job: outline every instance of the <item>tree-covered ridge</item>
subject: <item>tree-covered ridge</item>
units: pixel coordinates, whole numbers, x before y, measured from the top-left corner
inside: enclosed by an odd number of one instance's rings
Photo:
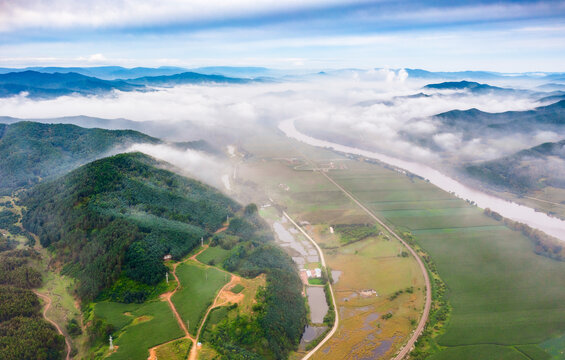
[[[79,279],[78,294],[82,299],[92,300],[104,289],[110,286],[123,275],[139,283],[154,285],[162,280],[166,271],[162,259],[164,255],[169,254],[178,259],[198,245],[201,238],[221,227],[227,216],[231,216],[241,206],[214,189],[200,182],[182,177],[161,168],[166,165],[140,153],[128,153],[101,159],[83,166],[56,180],[40,184],[21,197],[28,210],[22,221],[26,229],[38,235],[42,245],[51,247],[65,264],[65,272]],[[143,286],[130,288],[120,287],[124,291],[133,293],[116,295],[133,301],[143,301],[147,296]]]
[[[547,186],[551,186],[561,188],[565,188],[565,140],[553,143],[545,143],[530,149],[523,150],[512,155],[490,161],[465,166],[466,173],[490,185],[502,190],[519,194],[523,194]]]
[[[0,194],[8,194],[18,188],[31,186],[43,179],[54,177],[95,159],[104,156],[117,147],[123,148],[129,144],[141,142],[148,143],[159,143],[159,140],[138,132],[129,130],[115,130],[89,129],[67,124],[46,124],[31,122],[19,122],[10,125],[0,124],[0,186]]]

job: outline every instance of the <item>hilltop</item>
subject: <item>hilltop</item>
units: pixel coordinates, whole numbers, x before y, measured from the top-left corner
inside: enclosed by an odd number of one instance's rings
[[[182,177],[160,168],[168,165],[140,153],[128,153],[98,160],[83,166],[56,180],[38,185],[23,196],[21,201],[29,209],[22,223],[30,231],[38,235],[42,246],[56,248],[59,259],[65,264],[65,272],[72,275],[80,280],[78,293],[81,298],[92,300],[104,289],[112,285],[124,272],[129,278],[142,284],[154,285],[164,277],[162,258],[165,254],[172,254],[174,258],[180,258],[199,244],[200,238],[219,228],[225,219],[238,209],[239,205],[216,190],[200,182]],[[148,296],[141,286],[136,294],[123,294],[119,296]]]
[[[19,188],[32,186],[43,179],[50,179],[88,162],[106,155],[115,149],[124,149],[134,143],[159,143],[159,140],[136,131],[126,130],[116,130],[88,129],[68,124],[45,124],[30,122],[19,122],[12,124],[0,124],[0,177],[0,195],[6,195]]]

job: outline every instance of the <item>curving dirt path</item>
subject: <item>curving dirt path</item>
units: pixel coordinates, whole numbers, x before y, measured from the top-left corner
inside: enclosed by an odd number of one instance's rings
[[[69,338],[65,335],[59,325],[54,321],[47,316],[47,312],[50,307],[52,303],[51,299],[48,295],[42,294],[35,290],[32,291],[39,297],[43,299],[46,303],[42,314],[45,319],[46,320],[53,325],[62,336],[64,336],[67,350],[66,359],[66,360],[70,360],[71,358],[71,342]]]
[[[401,360],[409,354],[418,338],[420,336],[424,329],[428,319],[432,301],[431,284],[427,270],[423,262],[413,248],[404,240],[399,236],[388,226],[375,215],[351,194],[324,172],[318,172],[324,176],[347,196],[365,212],[388,231],[405,246],[416,260],[424,277],[426,289],[426,297],[425,304],[422,316],[418,324],[411,337],[393,359],[396,360]]]
[[[228,287],[231,288],[230,285],[234,285],[240,281],[239,276],[231,274],[232,277],[229,282],[224,285],[220,290],[216,296],[212,304],[208,309],[201,322],[196,335],[196,341],[195,339],[196,345],[191,350],[189,355],[188,360],[196,360],[198,353],[198,348],[197,344],[203,327],[206,322],[206,320],[212,310],[217,307],[220,307],[230,302],[229,300],[225,300],[221,303],[217,302],[220,300],[222,294]]]
[[[177,283],[177,284],[174,290],[163,294],[159,297],[167,302],[179,325],[185,334],[184,338],[188,339],[193,343],[189,355],[190,360],[197,360],[198,349],[197,346],[199,337],[206,320],[211,310],[217,307],[222,306],[229,302],[230,297],[225,297],[229,300],[224,299],[223,303],[218,303],[222,295],[231,283],[232,286],[241,281],[241,278],[222,269],[216,268],[225,273],[230,274],[231,280],[222,287],[216,296],[213,303],[208,309],[200,324],[195,337],[191,336],[185,324],[172,301],[172,297],[180,287],[180,281],[176,274],[177,266],[191,260],[208,268],[212,266],[200,262],[200,261],[196,258],[210,246],[206,244],[198,252],[186,259],[173,264],[173,268],[172,273]],[[149,355],[148,360],[158,360],[156,353],[157,348],[179,339],[178,338],[155,346],[149,349]],[[218,232],[224,231],[227,227],[219,230]]]

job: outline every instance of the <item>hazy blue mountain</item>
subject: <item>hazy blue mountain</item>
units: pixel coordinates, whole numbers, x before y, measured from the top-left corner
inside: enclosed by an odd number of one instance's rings
[[[433,117],[441,122],[441,129],[445,132],[462,133],[465,140],[469,140],[476,137],[483,138],[494,138],[515,133],[530,134],[534,134],[540,131],[549,131],[565,135],[565,99],[550,105],[538,107],[536,109],[527,111],[511,111],[499,113],[490,113],[481,111],[477,109],[461,110],[454,110],[439,114]]]
[[[72,94],[89,95],[97,95],[107,93],[113,90],[127,91],[144,90],[143,86],[131,84],[121,80],[104,80],[75,73],[44,73],[28,70],[21,72],[13,72],[5,74],[0,74],[0,97],[8,97],[16,95],[24,91],[28,92],[28,96],[32,98],[50,98],[59,96]]]
[[[554,103],[563,100],[565,100],[565,91],[555,91],[547,94],[545,95],[548,95],[543,97],[538,100],[540,102],[550,103]]]
[[[413,78],[424,78],[435,79],[439,78],[450,79],[463,79],[467,78],[482,79],[493,79],[503,77],[504,75],[499,73],[482,71],[470,71],[448,72],[433,72],[420,69],[405,69],[409,76]]]
[[[463,80],[464,81],[452,82],[445,82],[433,84],[424,85],[424,89],[444,90],[467,90],[473,93],[500,92],[514,92],[515,90],[511,89],[507,89],[480,83]]]
[[[553,83],[546,83],[548,84],[544,84],[537,87],[539,89],[547,91],[554,91],[565,90],[565,84]]]
[[[143,77],[132,79],[128,79],[127,82],[132,84],[152,86],[161,86],[165,87],[177,85],[188,84],[217,83],[243,84],[251,82],[252,80],[240,78],[234,78],[221,75],[209,75],[192,72],[186,72],[168,76],[155,76]]]
[[[148,76],[152,76],[171,75],[187,71],[187,69],[179,67],[164,67],[152,68],[144,67],[126,68],[118,66],[100,66],[98,67],[32,67],[16,69],[12,68],[0,68],[0,74],[15,72],[21,72],[29,70],[45,73],[67,73],[72,72],[87,76],[96,77],[105,80],[110,80]]]
[[[409,77],[425,79],[438,79],[461,80],[469,79],[486,80],[510,78],[515,79],[545,80],[550,81],[564,81],[565,77],[565,73],[545,73],[541,72],[531,73],[504,73],[484,71],[468,71],[446,72],[435,72],[419,69],[411,69],[407,68],[404,70],[408,73]]]
[[[189,70],[197,73],[209,75],[221,75],[231,77],[241,77],[252,78],[269,76],[280,75],[278,71],[270,69],[263,67],[244,67],[222,66],[209,66],[207,67],[203,67],[191,69]]]

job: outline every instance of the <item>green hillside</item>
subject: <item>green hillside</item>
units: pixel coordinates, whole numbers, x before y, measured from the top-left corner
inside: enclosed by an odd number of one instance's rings
[[[521,151],[512,155],[498,159],[477,164],[467,165],[465,168],[466,173],[498,189],[509,191],[514,193],[521,194],[547,186],[551,186],[559,188],[565,188],[565,140],[553,143],[545,143],[535,147]]]
[[[170,253],[175,259],[179,259],[199,244],[201,237],[206,237],[220,227],[227,216],[231,216],[240,206],[214,189],[197,181],[185,178],[159,168],[163,163],[140,153],[129,153],[101,159],[85,165],[54,181],[39,184],[21,197],[28,210],[23,219],[24,227],[39,236],[42,245],[55,250],[57,258],[65,264],[63,271],[79,279],[78,294],[82,299],[91,300],[121,277],[121,281],[134,281],[127,286],[121,286],[117,292],[113,292],[114,300],[129,302],[140,302],[146,299],[154,285],[164,278],[165,270],[161,257]]]
[[[0,195],[9,195],[12,191],[22,187],[28,187],[35,184],[43,179],[55,177],[81,165],[106,155],[116,147],[124,148],[130,144],[139,142],[152,143],[157,143],[161,141],[151,137],[135,131],[127,130],[115,130],[89,129],[67,124],[44,124],[32,122],[20,122],[13,124],[0,124],[0,186]]]

